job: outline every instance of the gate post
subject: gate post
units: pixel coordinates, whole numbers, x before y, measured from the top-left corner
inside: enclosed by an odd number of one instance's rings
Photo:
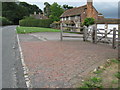
[[[64,24],[60,23],[60,27],[61,31],[60,34],[61,42],[63,39],[63,26],[62,25]]]
[[[112,46],[114,50],[116,47],[116,28],[113,28],[113,41]]]
[[[97,29],[96,24],[94,27],[93,25],[93,29],[92,38],[92,42],[96,44],[97,42]]]
[[[84,25],[83,34],[83,41],[86,41],[87,40],[86,36],[87,38],[87,29],[89,29],[85,26]]]
[[[108,28],[108,24],[105,24],[105,42],[107,42],[107,36]]]

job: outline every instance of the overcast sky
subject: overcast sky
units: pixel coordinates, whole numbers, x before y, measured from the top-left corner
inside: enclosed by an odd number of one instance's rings
[[[93,4],[94,6],[98,11],[99,12],[103,14],[106,18],[118,18],[118,3],[120,0],[92,0],[95,2]],[[87,0],[64,0],[62,3],[62,0],[43,0],[45,1],[41,0],[19,0],[22,1],[28,2],[28,3],[37,5],[39,8],[43,10],[44,6],[44,2],[49,2],[51,4],[55,2],[56,2],[61,5],[62,5],[66,4],[71,6],[78,7],[86,4]]]

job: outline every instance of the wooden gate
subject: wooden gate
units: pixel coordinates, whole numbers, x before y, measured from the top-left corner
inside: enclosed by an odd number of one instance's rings
[[[99,43],[105,43],[112,44],[112,47],[115,48],[117,47],[118,43],[118,30],[116,28],[110,29],[109,30],[107,26],[105,29],[99,29],[101,28],[97,29],[97,25],[94,25],[90,27],[85,27],[87,26],[82,27],[68,26],[63,26],[61,23],[61,39],[62,41],[64,37],[78,38],[82,38],[84,42],[85,41],[90,41],[96,44]],[[65,35],[63,34],[65,33],[78,33],[78,35],[77,36]],[[82,33],[81,31],[80,33],[80,29],[83,29]],[[79,31],[76,31],[77,28]],[[68,29],[65,29],[66,28]]]
[[[112,44],[112,47],[115,48],[117,47],[118,43],[118,30],[116,28],[110,29],[109,30],[107,26],[105,29],[99,29],[101,28],[97,29],[97,25],[92,26],[92,29],[89,30],[89,27],[88,30],[89,36],[88,34],[89,38],[87,40],[90,38],[91,38],[90,41],[91,39],[93,43],[105,43]]]

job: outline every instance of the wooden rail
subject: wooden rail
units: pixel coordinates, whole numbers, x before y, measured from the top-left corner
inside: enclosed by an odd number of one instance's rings
[[[115,29],[117,28],[114,28],[110,30],[109,31],[108,33],[108,27],[107,27],[104,29],[97,29],[96,25],[93,26],[92,29],[91,29],[85,26],[83,27],[68,26],[63,26],[61,23],[61,42],[63,39],[63,37],[80,38],[83,38],[83,41],[87,41],[88,39],[92,41],[91,42],[95,43],[96,44],[100,42],[101,42],[105,41],[103,42],[110,43],[108,42],[112,43],[112,48],[116,49],[115,48],[117,47],[117,43],[118,37],[117,38],[118,34],[118,30]],[[72,36],[66,35],[64,35],[62,34],[66,32],[69,33],[79,33],[78,35],[81,35],[79,34],[81,33],[82,36],[74,36],[70,35]],[[77,32],[76,31],[76,29],[83,29],[83,30],[82,34],[81,32]],[[65,28],[69,28],[70,30],[71,31],[63,29]],[[111,35],[111,37],[107,37],[110,35]],[[90,29],[90,31],[88,30]]]

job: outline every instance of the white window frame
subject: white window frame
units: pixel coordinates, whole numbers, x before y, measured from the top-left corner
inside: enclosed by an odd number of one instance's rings
[[[75,16],[75,19],[78,19],[78,16]]]
[[[64,19],[65,20],[67,20],[66,16]]]
[[[67,18],[70,20],[71,20],[71,17]]]

